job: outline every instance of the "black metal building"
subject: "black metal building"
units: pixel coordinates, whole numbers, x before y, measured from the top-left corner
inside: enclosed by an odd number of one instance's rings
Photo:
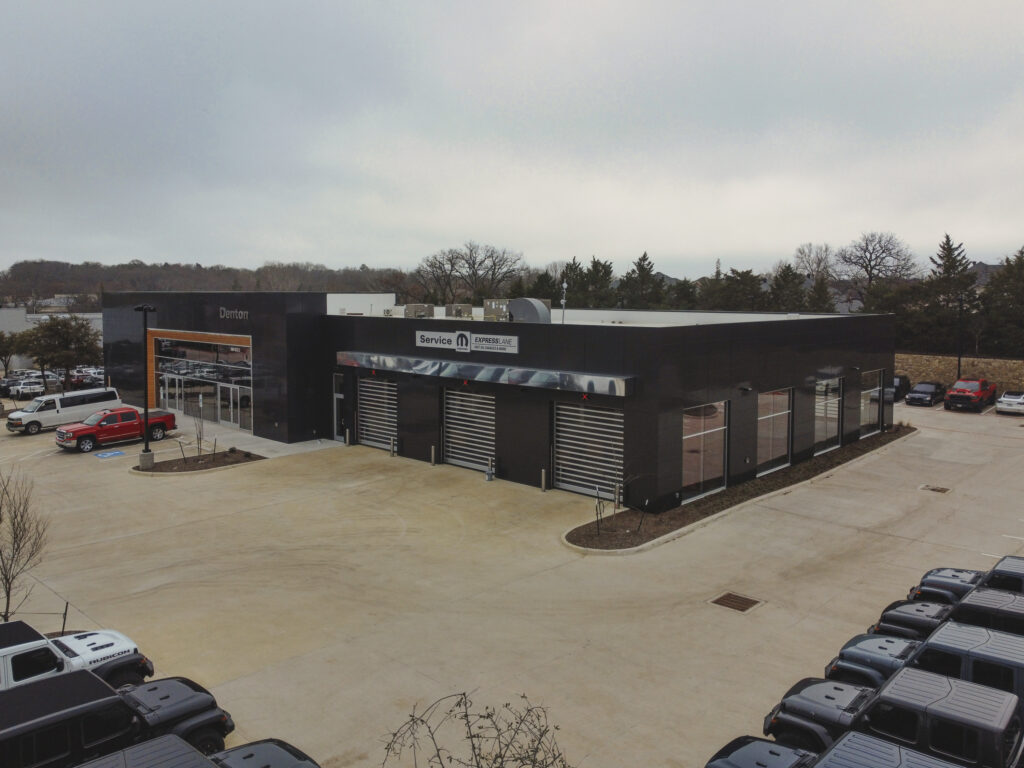
[[[892,405],[885,392],[894,372],[893,318],[879,315],[796,315],[705,313],[594,313],[595,321],[546,324],[329,315],[325,293],[117,293],[104,296],[104,342],[107,371],[127,402],[144,402],[146,353],[153,373],[147,392],[151,405],[176,408],[284,442],[331,438],[395,451],[400,456],[493,472],[497,478],[606,496],[618,493],[626,504],[656,511],[797,462],[892,425]],[[143,344],[141,319],[134,305],[151,303],[149,344]]]

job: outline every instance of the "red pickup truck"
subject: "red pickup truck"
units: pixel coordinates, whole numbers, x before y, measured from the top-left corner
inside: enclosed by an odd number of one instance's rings
[[[959,409],[968,409],[981,412],[984,406],[995,402],[997,393],[995,383],[985,379],[968,377],[959,379],[947,390],[944,400],[944,410]]]
[[[143,415],[131,406],[97,411],[81,422],[59,426],[56,433],[56,444],[62,448],[70,450],[75,449],[82,452],[91,452],[97,445],[143,439]],[[150,440],[157,441],[164,439],[167,432],[176,429],[175,414],[163,411],[152,411],[149,415],[148,427]]]

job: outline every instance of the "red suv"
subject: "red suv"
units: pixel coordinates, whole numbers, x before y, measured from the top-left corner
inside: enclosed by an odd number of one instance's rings
[[[980,412],[986,404],[993,404],[996,399],[996,385],[988,380],[980,378],[960,378],[947,391],[944,398],[944,406],[945,410],[958,409],[969,409]]]

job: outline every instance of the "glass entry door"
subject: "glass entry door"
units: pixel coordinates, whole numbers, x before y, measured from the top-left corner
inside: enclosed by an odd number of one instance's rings
[[[183,385],[182,378],[178,376],[166,374],[162,376],[161,387],[160,407],[167,409],[183,410]]]
[[[218,422],[239,426],[240,414],[240,388],[234,385],[218,384],[219,405]]]

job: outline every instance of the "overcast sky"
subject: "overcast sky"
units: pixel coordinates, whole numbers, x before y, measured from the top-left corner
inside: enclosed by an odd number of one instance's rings
[[[20,260],[181,262],[256,267],[267,261],[310,261],[336,268],[357,265],[414,267],[423,256],[472,240],[520,251],[533,267],[574,257],[612,260],[620,274],[644,251],[669,275],[696,278],[721,265],[765,271],[809,240],[841,247],[868,230],[892,231],[925,263],[946,231],[976,260],[995,262],[1024,244],[1024,2],[803,2],[682,2],[339,2],[138,2],[6,2],[0,8],[0,269]]]

